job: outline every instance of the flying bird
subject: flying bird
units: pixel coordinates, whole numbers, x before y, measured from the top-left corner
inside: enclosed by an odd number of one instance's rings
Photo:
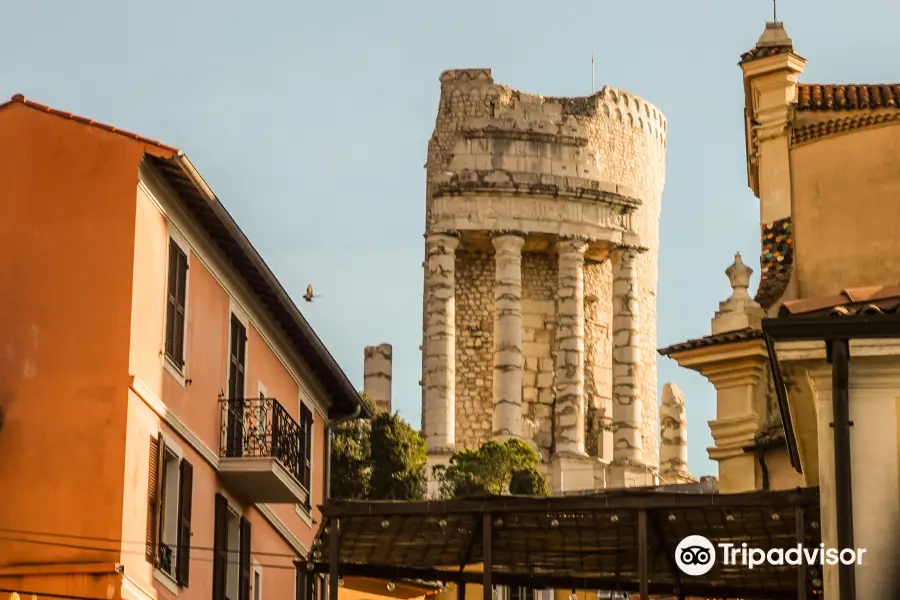
[[[314,297],[314,293],[312,285],[310,285],[312,284],[308,285],[306,289],[306,293],[304,294],[303,299],[307,302],[313,302]],[[315,296],[318,297],[320,296]]]

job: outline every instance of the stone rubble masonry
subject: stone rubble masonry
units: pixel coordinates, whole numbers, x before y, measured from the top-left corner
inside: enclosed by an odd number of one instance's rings
[[[532,252],[523,254],[523,345],[525,369],[523,376],[523,412],[525,427],[524,436],[535,443],[539,452],[549,457],[552,451],[554,391],[557,316],[556,309],[558,262],[556,255]]]
[[[632,231],[646,251],[634,258],[641,337],[634,353],[638,368],[634,389],[643,400],[640,418],[644,461],[655,469],[659,462],[659,420],[656,371],[656,301],[659,216],[665,177],[666,121],[661,112],[640,98],[608,86],[586,98],[556,98],[523,93],[494,82],[489,68],[445,71],[441,76],[441,95],[426,165],[426,232],[457,232],[446,224],[464,224],[469,205],[496,223],[484,230],[541,231],[549,235],[580,237],[583,232],[616,236]],[[468,247],[464,241],[457,256],[456,447],[475,447],[493,436],[493,386],[494,258],[490,242],[480,248]],[[545,461],[550,459],[554,441],[557,258],[551,248],[532,248],[527,241],[522,256],[523,383],[522,388],[523,437],[535,442]],[[587,258],[584,270],[584,357],[585,447],[589,454],[610,460],[611,405],[612,280],[609,260]],[[521,181],[525,192],[488,194],[462,191],[457,195],[435,195],[450,170],[460,177],[474,171],[481,180]],[[569,188],[594,187],[637,199],[640,205],[630,212],[586,196],[582,198],[528,194],[528,186],[539,188],[546,183],[561,182]],[[423,389],[423,428],[428,432],[431,421]],[[533,228],[498,227],[512,218]],[[456,203],[453,220],[439,214]]]
[[[423,428],[428,446],[433,452],[449,452],[454,448],[455,435],[455,253],[459,240],[451,236],[437,234],[428,237],[426,243],[425,316],[426,323],[423,348]]]
[[[466,251],[457,252],[456,302],[457,310],[456,330],[457,334],[456,357],[456,448],[461,449],[471,449],[492,438],[494,322],[494,259],[492,253]]]
[[[364,391],[375,403],[380,410],[392,412],[392,345],[384,343],[377,346],[366,347],[364,351]]]
[[[614,264],[613,295],[613,412],[614,444],[613,465],[618,466],[638,466],[643,464],[642,397],[639,387],[639,374],[641,366],[638,351],[640,344],[640,329],[642,322],[639,317],[638,296],[638,275],[635,266],[636,252],[627,249],[618,251]]]
[[[585,348],[584,329],[584,254],[589,244],[580,240],[566,240],[556,243],[559,259],[557,315],[558,313],[556,368],[556,438],[555,451],[558,456],[585,456],[585,389],[584,352]]]
[[[585,306],[585,392],[586,414],[586,451],[589,456],[598,458],[607,464],[612,461],[613,449],[612,393],[612,340],[610,335],[612,287],[611,268],[610,260],[602,263],[586,264],[584,268]]]
[[[660,475],[665,483],[682,483],[696,481],[688,471],[687,424],[683,392],[678,386],[672,383],[667,383],[663,386],[660,410],[661,438],[660,459]]]
[[[492,244],[495,250],[495,296],[493,407],[493,438],[501,442],[511,437],[522,438],[522,393],[524,358],[523,351],[522,272],[522,250],[525,239],[519,235],[499,235],[492,238]]]

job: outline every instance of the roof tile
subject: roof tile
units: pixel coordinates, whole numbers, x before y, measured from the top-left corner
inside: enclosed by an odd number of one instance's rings
[[[871,110],[889,108],[900,108],[900,84],[799,84],[797,110],[804,111],[851,110]]]

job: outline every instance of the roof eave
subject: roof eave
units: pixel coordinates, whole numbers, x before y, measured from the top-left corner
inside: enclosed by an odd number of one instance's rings
[[[216,196],[197,169],[182,151],[178,151],[171,158],[178,166],[207,201],[210,208],[225,229],[253,265],[277,299],[285,308],[311,348],[324,371],[326,381],[322,382],[330,396],[329,418],[339,418],[352,415],[360,417],[371,417],[370,411],[356,389],[316,333],[303,316],[293,301],[246,236]]]

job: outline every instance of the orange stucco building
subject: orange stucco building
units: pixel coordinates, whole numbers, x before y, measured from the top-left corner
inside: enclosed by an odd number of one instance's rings
[[[327,476],[327,423],[364,412],[359,395],[268,268],[186,157],[177,149],[16,97],[0,107],[0,285],[3,289],[0,314],[0,589],[112,600],[290,600],[295,597],[295,560],[306,554],[316,529]]]

